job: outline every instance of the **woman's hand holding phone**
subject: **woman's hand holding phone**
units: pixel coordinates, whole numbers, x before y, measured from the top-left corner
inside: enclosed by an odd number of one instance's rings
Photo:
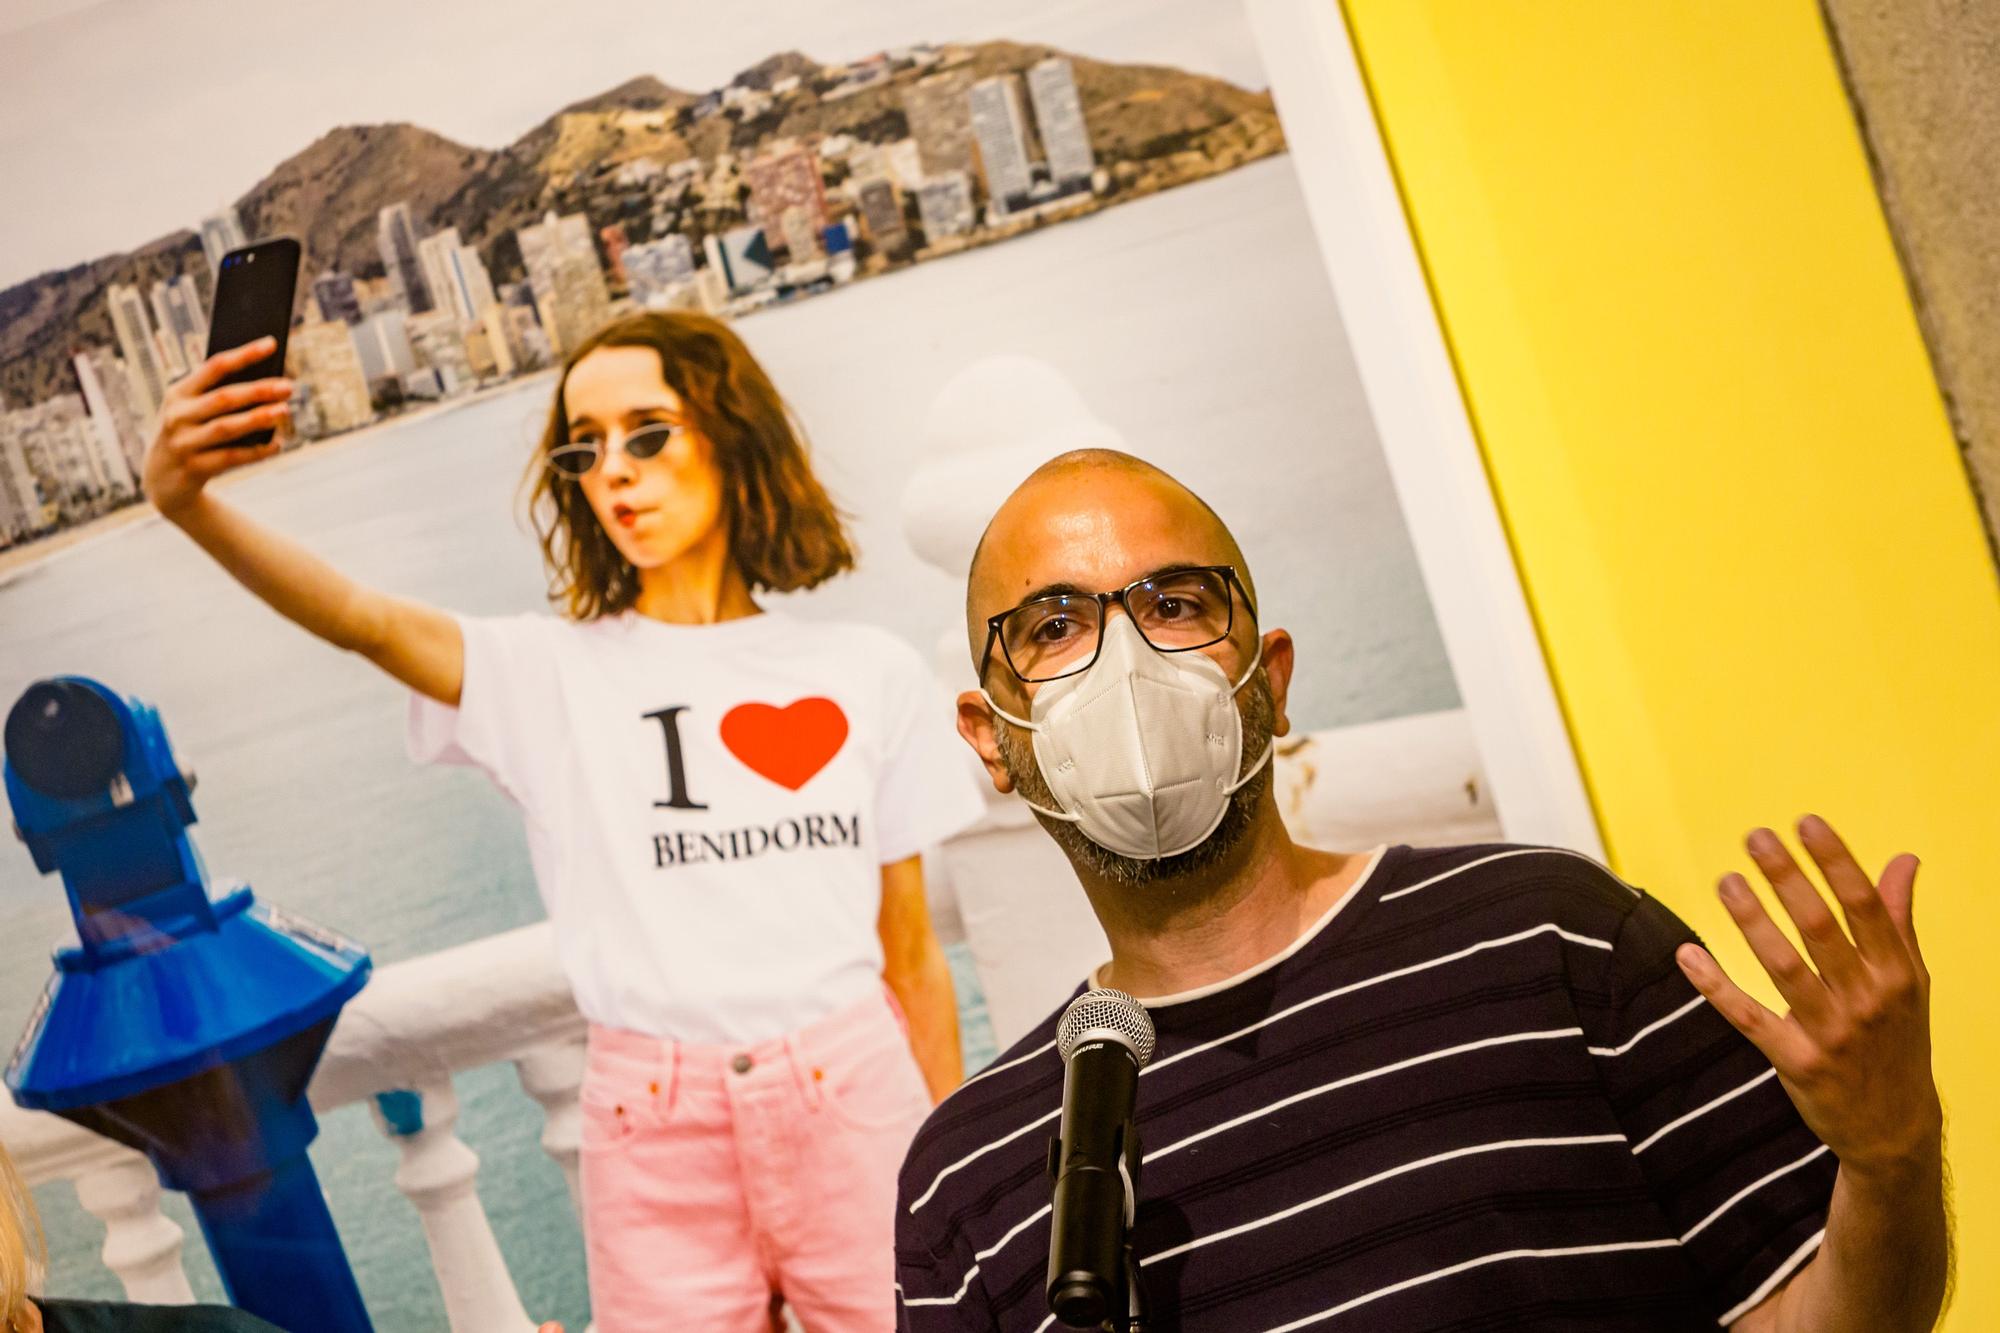
[[[216,387],[225,377],[273,354],[276,340],[266,337],[213,355],[166,391],[157,433],[145,457],[143,482],[147,496],[162,515],[172,520],[194,502],[210,479],[232,469],[277,453],[281,445],[277,438],[261,445],[240,446],[232,443],[258,431],[281,430],[289,423],[293,380],[274,378]]]

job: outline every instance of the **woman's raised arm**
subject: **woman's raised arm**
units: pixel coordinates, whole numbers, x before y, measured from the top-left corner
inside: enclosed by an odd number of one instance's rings
[[[289,538],[253,520],[204,490],[209,479],[277,452],[278,442],[248,446],[235,443],[254,431],[282,428],[288,421],[292,381],[280,377],[215,388],[222,378],[271,354],[274,343],[267,338],[213,356],[167,391],[158,431],[144,461],[146,495],[164,517],[184,531],[240,583],[282,615],[334,646],[361,654],[401,682],[440,702],[457,705],[463,678],[463,640],[456,621],[436,608],[381,592],[349,578]]]

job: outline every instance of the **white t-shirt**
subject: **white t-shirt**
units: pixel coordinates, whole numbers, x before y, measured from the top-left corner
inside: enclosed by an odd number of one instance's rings
[[[975,822],[984,806],[943,690],[915,650],[874,627],[804,621],[774,612],[705,626],[670,625],[630,613],[583,624],[545,615],[459,619],[465,642],[464,681],[457,709],[413,694],[408,746],[416,760],[478,765],[524,813],[533,868],[580,1011],[595,1023],[696,1043],[749,1043],[799,1029],[856,1002],[880,985],[880,867],[914,855]]]

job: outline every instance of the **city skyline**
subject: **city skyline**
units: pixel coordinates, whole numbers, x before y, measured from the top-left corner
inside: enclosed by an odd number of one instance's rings
[[[17,211],[0,224],[0,290],[34,276],[133,248],[233,205],[245,187],[333,125],[414,124],[471,146],[502,146],[546,119],[550,109],[650,70],[668,84],[697,91],[718,87],[775,51],[796,49],[824,61],[848,60],[914,41],[1018,39],[1023,32],[1066,51],[1115,62],[1167,65],[1261,90],[1265,81],[1240,12],[1205,0],[1099,0],[1086,6],[1043,0],[1001,11],[966,0],[842,9],[778,0],[760,7],[757,23],[702,24],[693,4],[603,0],[563,7],[509,0],[479,7],[445,4],[406,9],[387,0],[360,0],[342,8],[338,24],[310,5],[277,11],[242,0],[201,0],[167,10],[135,0],[72,4],[46,0],[29,22],[0,25],[0,125],[24,128],[0,135],[0,174],[26,197],[63,201],[64,206]],[[218,61],[208,34],[248,29],[281,51],[309,45],[314,62]],[[204,71],[200,92],[165,99],[155,96],[157,69],[179,65]],[[442,66],[428,54],[441,45],[461,54]],[[394,30],[404,39],[382,44],[379,33]],[[347,69],[368,69],[368,79],[346,78]]]
[[[294,212],[337,252],[307,255],[289,370],[296,380],[294,444],[357,428],[416,401],[447,399],[549,364],[620,312],[644,307],[737,316],[1223,171],[1284,147],[1268,98],[1184,73],[1087,62],[1105,150],[1098,153],[1073,57],[1043,44],[914,44],[830,67],[784,52],[700,98],[636,82],[563,121],[588,126],[598,145],[539,179],[539,218],[520,219],[519,196],[434,192],[420,209],[410,198],[325,198],[325,211]],[[245,237],[243,218],[226,206],[198,221],[199,256],[151,282],[128,258],[93,303],[116,348],[72,325],[65,375],[23,407],[0,406],[0,547],[135,501],[144,444],[169,385],[199,363],[207,336],[203,302],[222,252]],[[243,206],[260,234],[270,228],[267,181]],[[410,179],[404,158],[388,157],[378,184]],[[24,362],[30,386],[48,386],[47,369]],[[619,151],[636,125],[642,146]],[[369,241],[342,246],[360,228]],[[1150,108],[1135,121],[1126,104]]]

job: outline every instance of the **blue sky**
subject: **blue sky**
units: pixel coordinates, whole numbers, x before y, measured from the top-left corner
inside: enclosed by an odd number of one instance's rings
[[[690,89],[707,89],[776,50],[796,49],[833,61],[919,40],[1011,38],[1040,41],[1106,59],[1176,65],[1258,88],[1266,86],[1239,0],[757,0],[754,4],[649,0],[182,0],[8,0],[0,12],[0,285],[142,244],[238,197],[274,166],[337,124],[409,121],[469,144],[494,147],[511,141],[558,107],[645,73]]]

